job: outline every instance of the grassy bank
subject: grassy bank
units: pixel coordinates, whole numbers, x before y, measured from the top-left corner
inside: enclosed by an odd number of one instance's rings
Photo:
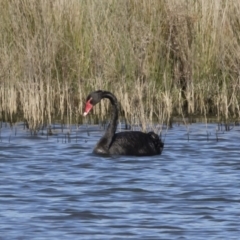
[[[240,2],[233,0],[190,1],[186,0],[153,0],[149,1],[141,0],[88,0],[83,1],[73,0],[0,0],[1,39],[0,44],[0,118],[9,121],[26,119],[30,128],[34,129],[44,123],[51,124],[56,118],[67,122],[80,121],[85,97],[91,90],[106,89],[115,93],[122,105],[125,117],[131,122],[138,120],[142,125],[155,119],[159,122],[167,121],[174,115],[186,116],[191,115],[199,115],[205,117],[213,115],[221,119],[235,118],[239,119],[240,113],[239,107],[240,103]],[[94,109],[101,119],[106,113],[108,106],[102,103]]]

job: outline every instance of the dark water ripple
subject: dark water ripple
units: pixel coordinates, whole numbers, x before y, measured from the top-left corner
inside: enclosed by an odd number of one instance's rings
[[[53,136],[47,136],[45,131],[40,131],[37,136],[33,136],[20,124],[11,128],[5,123],[0,130],[0,174],[1,178],[0,191],[0,239],[133,239],[239,239],[240,233],[240,153],[239,147],[240,133],[240,127],[235,127],[230,132],[216,131],[216,124],[211,124],[206,127],[204,124],[192,124],[188,130],[185,126],[176,125],[164,135],[165,143],[165,148],[161,156],[147,157],[102,157],[96,156],[91,153],[95,143],[102,133],[98,126],[86,127],[82,126],[65,129],[57,125],[53,128]]]

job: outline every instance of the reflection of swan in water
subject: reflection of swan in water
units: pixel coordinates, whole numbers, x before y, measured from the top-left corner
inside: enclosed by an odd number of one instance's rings
[[[153,132],[145,133],[139,131],[135,131],[123,132],[115,133],[117,128],[118,112],[118,103],[116,98],[111,92],[98,90],[89,94],[86,101],[85,111],[83,115],[86,116],[92,108],[92,107],[98,103],[104,98],[108,98],[112,105],[112,114],[110,122],[105,133],[94,148],[94,153],[101,154],[131,155],[142,156],[147,156],[161,154],[164,145],[158,135]]]

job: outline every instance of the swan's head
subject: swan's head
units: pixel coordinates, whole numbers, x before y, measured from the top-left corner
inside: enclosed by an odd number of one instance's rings
[[[90,111],[93,107],[95,105],[101,101],[102,97],[103,91],[99,90],[93,92],[88,95],[86,100],[85,109],[83,115],[84,116],[86,116]]]

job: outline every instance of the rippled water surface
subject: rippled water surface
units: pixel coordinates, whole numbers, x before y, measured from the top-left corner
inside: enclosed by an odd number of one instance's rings
[[[79,126],[78,130],[74,125],[62,131],[61,126],[54,127],[52,136],[47,136],[45,131],[41,131],[34,136],[20,123],[11,128],[5,122],[0,129],[0,174],[1,178],[0,191],[0,239],[139,239],[240,239],[240,127],[236,126],[230,131],[224,132],[220,130],[216,137],[216,130],[217,124],[211,124],[206,127],[204,124],[190,124],[188,132],[184,125],[176,124],[164,134],[165,147],[162,155],[150,157],[100,157],[92,154],[92,149],[104,131],[97,126]]]

